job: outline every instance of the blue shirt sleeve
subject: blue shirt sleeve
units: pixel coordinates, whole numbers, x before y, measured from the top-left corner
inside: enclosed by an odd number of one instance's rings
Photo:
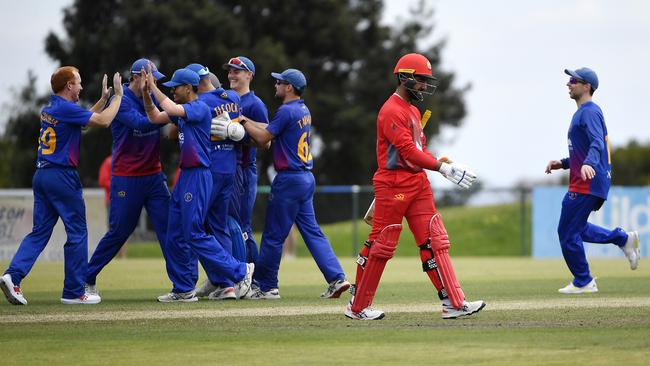
[[[83,108],[75,103],[69,102],[64,104],[63,103],[61,110],[60,109],[61,118],[58,118],[61,122],[83,126],[87,125],[93,113],[90,111]]]
[[[193,101],[193,102],[182,104],[183,109],[184,108],[186,116],[184,118],[187,123],[194,124],[201,122],[204,115],[206,111],[210,114],[210,110],[204,102]],[[201,108],[201,106],[205,106],[208,108]]]
[[[291,124],[291,114],[289,109],[281,106],[276,113],[271,121],[267,127],[267,130],[275,137],[281,134],[287,127],[290,122]]]
[[[583,164],[593,167],[597,166],[599,163],[601,154],[605,146],[603,126],[600,117],[596,111],[587,110],[582,113],[581,120],[582,124],[581,127],[584,128],[590,144],[586,159]]]
[[[115,119],[126,126],[132,129],[142,131],[144,132],[158,129],[162,126],[153,124],[149,121],[148,117],[139,112],[127,98],[123,98],[118,112]]]

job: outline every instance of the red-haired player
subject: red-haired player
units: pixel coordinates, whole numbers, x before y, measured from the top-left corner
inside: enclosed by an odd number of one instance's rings
[[[435,88],[430,62],[423,55],[412,53],[401,57],[393,71],[399,82],[395,92],[383,105],[377,119],[377,156],[378,168],[373,179],[375,194],[375,206],[371,232],[359,256],[356,280],[352,300],[344,313],[348,318],[362,320],[374,320],[383,318],[385,313],[370,307],[386,263],[393,256],[402,227],[402,220],[405,216],[419,248],[424,270],[435,287],[442,302],[442,317],[446,319],[469,315],[480,311],[485,305],[484,301],[467,302],[456,277],[448,252],[450,243],[440,215],[436,210],[430,184],[424,169],[437,170],[452,182],[466,189],[477,179],[475,174],[462,166],[437,160],[426,148],[426,140],[420,124],[420,112],[411,102],[423,99],[423,94],[432,94]]]

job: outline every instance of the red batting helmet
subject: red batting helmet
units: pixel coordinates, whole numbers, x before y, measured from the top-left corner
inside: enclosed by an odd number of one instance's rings
[[[398,61],[394,69],[394,74],[398,75],[399,80],[405,86],[412,98],[422,101],[423,99],[423,94],[433,95],[437,87],[435,81],[437,80],[432,74],[432,66],[428,59],[423,55],[415,53],[411,53],[401,57]],[[424,90],[416,90],[415,87],[417,83],[424,83],[426,86]]]

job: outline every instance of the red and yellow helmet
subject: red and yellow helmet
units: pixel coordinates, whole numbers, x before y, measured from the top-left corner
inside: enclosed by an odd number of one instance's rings
[[[411,53],[401,57],[398,61],[394,69],[394,74],[404,73],[409,74],[427,76],[433,78],[432,72],[432,68],[431,64],[428,59],[424,56],[420,54],[416,53]]]
[[[412,98],[423,101],[423,94],[432,95],[437,88],[437,80],[432,74],[432,66],[428,59],[423,55],[416,53],[411,53],[401,57],[398,61],[394,69],[394,74],[396,74],[400,82],[406,89]],[[417,87],[418,83],[424,84],[425,88]]]

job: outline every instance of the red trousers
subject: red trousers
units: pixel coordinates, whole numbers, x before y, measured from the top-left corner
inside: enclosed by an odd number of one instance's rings
[[[375,240],[383,228],[392,224],[401,224],[404,217],[406,217],[408,224],[417,245],[424,244],[429,237],[429,223],[431,218],[436,212],[433,195],[430,184],[425,172],[414,173],[398,170],[382,174],[377,174],[374,179],[375,197],[375,207],[371,233],[368,237],[370,241]]]

